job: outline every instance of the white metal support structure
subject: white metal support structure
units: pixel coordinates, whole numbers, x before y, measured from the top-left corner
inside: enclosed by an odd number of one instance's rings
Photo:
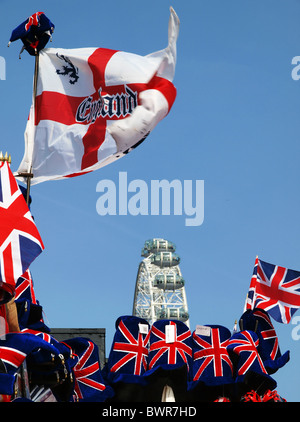
[[[157,238],[146,241],[141,254],[144,258],[139,265],[136,281],[134,297],[133,312],[134,317],[135,315],[147,320],[151,326],[156,320],[165,319],[174,319],[184,321],[189,327],[189,318],[184,281],[179,266],[180,260],[179,256],[175,253],[175,244],[166,240]]]

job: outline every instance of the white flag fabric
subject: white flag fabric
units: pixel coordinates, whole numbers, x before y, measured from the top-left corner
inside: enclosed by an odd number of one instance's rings
[[[39,61],[36,102],[31,108],[25,132],[25,154],[15,175],[33,172],[32,185],[45,181],[77,176],[100,168],[118,159],[140,144],[153,129],[169,112],[176,98],[176,90],[172,82],[174,77],[176,60],[176,43],[179,31],[179,19],[171,7],[168,31],[168,46],[163,50],[144,56],[102,48],[89,48],[73,49],[47,48],[40,52]]]

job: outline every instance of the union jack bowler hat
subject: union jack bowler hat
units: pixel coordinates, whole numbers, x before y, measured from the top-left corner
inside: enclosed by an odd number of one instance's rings
[[[19,39],[21,39],[24,45],[24,47],[30,55],[34,55],[45,47],[49,40],[54,29],[54,25],[46,15],[42,12],[37,12],[29,17],[12,31],[10,39],[10,43]]]
[[[268,374],[272,374],[285,365],[290,360],[290,352],[288,351],[282,355],[280,350],[278,338],[276,332],[269,315],[264,309],[255,308],[252,310],[248,310],[244,312],[239,321],[240,330],[250,330],[255,332],[259,338],[258,350]]]
[[[259,339],[255,331],[245,330],[233,334],[228,343],[227,349],[234,366],[234,373],[236,385],[236,394],[238,395],[254,390],[257,394],[262,395],[268,390],[273,390],[277,384],[275,380],[268,374],[258,350]]]
[[[206,401],[215,401],[219,396],[226,397],[231,399],[233,392],[234,381],[233,374],[233,366],[227,348],[231,333],[229,329],[220,325],[201,325],[196,328],[192,335],[193,339],[193,355],[192,380],[189,384],[189,392],[193,400]]]
[[[187,392],[187,384],[192,362],[192,341],[191,332],[188,326],[183,321],[168,319],[155,321],[151,326],[150,340],[148,364],[148,369],[144,376],[148,381],[151,387],[149,395],[151,401],[161,401],[163,390],[166,385],[172,388],[176,400],[183,401]]]
[[[140,384],[145,382],[141,376],[145,373],[147,368],[148,352],[148,347],[150,332],[150,327],[148,321],[136,316],[127,316],[125,315],[118,318],[115,324],[116,329],[107,363],[107,376],[110,382],[114,383],[120,381]]]

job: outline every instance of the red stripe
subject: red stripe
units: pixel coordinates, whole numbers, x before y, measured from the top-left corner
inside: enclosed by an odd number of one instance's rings
[[[43,91],[41,95],[37,96],[36,101],[36,110],[35,121],[37,126],[41,120],[50,120],[68,125],[76,123],[75,117],[78,106],[83,101],[84,97],[74,97],[63,94],[57,92]]]
[[[12,289],[14,288],[7,285],[10,285],[15,286],[15,281],[13,269],[13,265],[12,248],[11,243],[9,243],[3,252],[3,262],[5,263],[4,268],[4,273],[6,285],[8,289]],[[6,289],[6,288],[3,284],[2,288]]]
[[[85,169],[97,163],[98,161],[98,150],[105,139],[106,127],[106,120],[100,119],[98,118],[94,124],[90,125],[86,134],[83,138],[84,154],[82,158],[81,170]],[[96,93],[101,86],[106,91],[105,80],[105,70],[108,62],[115,53],[117,51],[99,48],[89,57],[88,62],[93,74],[93,82]]]
[[[155,76],[154,76],[147,85],[146,83],[144,89],[155,89],[161,92],[165,97],[168,103],[169,112],[175,100],[177,93],[177,91],[173,83],[166,79],[161,77]]]
[[[27,355],[13,348],[5,347],[0,347],[0,359],[1,359],[16,367],[20,367]]]

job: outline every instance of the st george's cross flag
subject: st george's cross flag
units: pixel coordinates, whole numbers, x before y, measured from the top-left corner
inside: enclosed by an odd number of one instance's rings
[[[249,288],[248,297],[246,303],[246,309],[252,309],[256,308],[263,309],[276,321],[282,323],[289,323],[293,315],[300,306],[300,272],[276,265],[271,264],[256,258],[255,265]]]
[[[85,48],[75,49],[45,48],[39,54],[38,77],[36,99],[31,108],[25,132],[25,153],[16,175],[28,172],[33,173],[32,185],[45,181],[80,175],[100,168],[122,157],[141,143],[154,128],[169,112],[176,98],[176,89],[172,82],[175,73],[176,57],[176,43],[179,31],[179,19],[171,7],[168,30],[168,44],[165,49],[143,56],[131,53],[103,48]]]
[[[0,281],[1,289],[8,293],[11,298],[15,293],[16,282],[25,272],[37,256],[41,253],[44,248],[43,242],[32,217],[23,195],[13,175],[8,162],[4,161],[0,163]]]

